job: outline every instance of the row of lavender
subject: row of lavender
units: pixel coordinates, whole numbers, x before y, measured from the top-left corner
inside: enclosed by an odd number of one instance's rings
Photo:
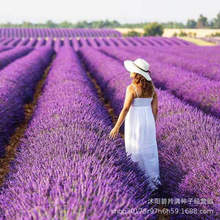
[[[33,47],[29,47],[27,46],[25,47],[8,48],[0,48],[1,53],[0,54],[0,70],[2,69],[9,64],[14,61],[26,55],[33,50]],[[1,76],[1,72],[0,74]]]
[[[1,69],[14,61],[19,58],[28,54],[32,49],[31,47],[17,47],[10,49],[12,47],[7,47],[7,50],[2,52],[0,54],[0,69]],[[13,123],[12,127],[9,126],[5,131],[3,128],[2,132],[1,143],[1,148],[0,148],[4,153],[4,148],[5,142],[7,142],[9,137],[10,137],[15,128],[16,125],[20,123],[18,120],[19,119],[17,119],[13,121]],[[8,74],[7,69],[5,71],[1,72],[0,71],[0,76],[2,73],[2,77],[12,77],[13,79],[13,75]],[[17,110],[10,105],[8,107],[15,111],[15,110]],[[5,109],[9,109],[5,107],[2,113],[3,114],[5,114],[6,113]],[[18,115],[18,118],[22,119],[25,116]],[[13,72],[13,69],[8,68],[10,69],[10,72]],[[19,108],[22,106],[18,105],[17,104],[17,108]],[[16,65],[16,61],[15,64],[12,65],[12,68],[14,68],[13,65]],[[6,86],[7,82],[6,82],[4,86]],[[4,126],[4,123],[2,123],[2,126]],[[14,112],[12,115],[13,115],[16,113]],[[24,114],[23,110],[22,113],[23,114]],[[66,43],[67,45],[69,44],[67,43]],[[28,58],[29,57],[25,58],[28,59]],[[4,98],[5,97],[1,98],[4,99]],[[13,120],[11,119],[10,119],[11,121]],[[49,43],[48,46],[50,45]]]
[[[81,47],[91,46],[96,48],[106,46],[116,47],[120,47],[140,53],[140,52],[145,55],[154,57],[165,63],[169,63],[180,67],[185,70],[192,71],[214,80],[219,80],[220,74],[219,72],[220,68],[219,59],[220,61],[220,47],[183,47],[175,46],[174,39],[172,43],[168,42],[173,46],[160,46],[152,45],[148,42],[158,41],[162,42],[168,40],[165,38],[160,38],[156,37],[151,40],[151,37],[143,38],[128,38],[120,38],[116,39],[112,38],[108,39],[102,38],[104,39],[95,38],[93,39],[89,38],[74,39],[70,40],[66,38],[62,41],[60,38],[55,41],[55,45],[53,38],[49,38],[46,42],[45,38],[40,40],[34,39],[31,41],[25,39],[19,42],[15,40],[11,39],[6,39],[0,42],[0,52],[10,49],[14,47],[25,45],[32,47],[39,47],[45,45],[49,45],[55,48],[55,51],[58,51],[61,46],[66,45],[74,47],[76,51]],[[142,43],[142,46],[137,44],[134,42],[138,42]],[[131,44],[134,43],[135,45]]]
[[[67,36],[65,37],[70,37],[75,36],[73,37],[84,36],[114,36],[112,37],[118,36],[122,36],[120,32],[116,30],[112,29],[103,29],[105,28],[99,29],[95,29],[75,28],[0,28],[0,37],[46,37],[50,36],[57,37],[62,37]]]
[[[153,46],[154,52],[158,54],[161,58],[163,62],[168,62],[173,63],[176,65],[181,65],[182,68],[186,68],[212,78],[214,77],[210,72],[214,71],[215,75],[217,75],[219,59],[219,53],[220,47],[203,47],[193,46],[188,43],[186,44],[191,45],[184,48],[185,42],[181,40],[178,40],[182,43],[177,44],[176,39],[168,38],[163,38],[158,36],[156,37],[141,37],[111,38],[101,38],[103,39],[95,38],[86,38],[88,39],[81,38],[77,40],[76,38],[71,39],[65,38],[62,41],[60,37],[56,39],[50,38],[47,41],[43,38],[38,41],[36,38],[30,40],[26,38],[22,40],[20,39],[3,39],[0,42],[0,49],[4,51],[4,48],[11,49],[8,47],[15,47],[24,45],[38,47],[45,45],[49,45],[55,48],[56,52],[62,45],[69,45],[73,47],[76,51],[81,47],[91,46],[96,48],[104,46],[118,47],[136,49],[145,51],[151,49],[151,46]],[[204,62],[204,56],[208,54],[208,58],[206,58],[206,62]],[[162,44],[162,42],[169,43],[166,45]]]
[[[216,82],[208,78],[212,78],[218,80],[220,75],[219,72],[219,63],[217,62],[219,58],[218,49],[213,48],[213,54],[209,54],[209,63],[200,64],[204,58],[204,54],[198,56],[193,61],[190,55],[190,48],[187,55],[186,50],[184,55],[178,55],[179,58],[176,58],[178,52],[177,48],[172,50],[175,55],[170,55],[170,51],[161,50],[161,47],[153,50],[151,46],[139,47],[123,47],[130,52],[126,53],[117,47],[112,47],[102,46],[101,50],[109,54],[122,61],[129,58],[132,51],[133,55],[131,59],[135,59],[140,56],[144,57],[152,63],[153,74],[156,81],[157,86],[167,89],[180,98],[201,109],[207,113],[210,113],[218,117],[220,116],[220,98],[218,94],[220,86],[220,82]],[[0,53],[0,68],[2,68],[6,65],[14,60],[18,57],[23,55],[24,53],[22,48],[18,47],[20,49],[15,49],[4,51]],[[195,66],[202,66],[205,70],[202,72],[196,71]],[[201,51],[200,47],[196,47],[194,51],[202,52]],[[65,44],[71,46],[69,41],[65,41]],[[211,52],[206,49],[207,54]],[[49,41],[47,45],[51,45]],[[162,65],[161,61],[165,62]],[[202,74],[207,77],[201,76]],[[200,71],[203,68],[199,68]]]
[[[73,46],[76,50],[76,47],[89,46],[97,47],[106,46],[114,46],[121,47],[136,46],[134,47],[143,46],[154,46],[158,51],[162,50],[162,52],[168,52],[171,54],[179,55],[183,55],[186,53],[193,58],[201,55],[197,52],[205,53],[211,55],[213,54],[213,52],[217,55],[220,47],[201,47],[185,41],[174,37],[170,38],[155,36],[157,37],[147,37],[125,37],[109,38],[105,37],[99,38],[97,37],[93,38],[89,37],[85,38],[81,37],[82,38],[66,38],[68,37],[60,38],[55,38],[51,37],[47,38],[40,38],[40,41],[36,38],[31,39],[27,38],[22,39],[20,38],[16,39],[12,38],[6,38],[0,39],[0,46],[3,47],[7,45],[11,47],[24,45],[31,46],[42,46],[46,44],[53,46],[57,44],[58,46],[69,45]],[[179,49],[181,45],[181,50]],[[183,48],[182,46],[187,46]]]
[[[174,46],[184,46],[188,47],[194,45],[192,44],[184,41],[177,38],[168,38],[162,37],[156,36],[158,37],[119,37],[115,38],[111,37],[112,38],[103,37],[101,38],[97,37],[93,38],[91,37],[87,37],[86,39],[83,37],[76,39],[78,38],[73,38],[69,39],[68,37],[60,38],[49,37],[48,39],[42,38],[39,40],[36,38],[31,39],[27,38],[22,39],[20,38],[6,38],[0,39],[0,46],[8,46],[12,47],[24,45],[31,46],[41,46],[46,44],[50,44],[52,46],[59,47],[65,45],[70,45],[74,47],[77,51],[77,47],[88,46],[98,47],[105,46],[116,46],[120,47],[135,46],[158,46],[162,47],[169,46],[167,47]]]
[[[24,121],[25,117],[24,104],[32,101],[35,88],[37,83],[41,78],[44,72],[44,70],[49,64],[51,60],[54,50],[50,47],[42,47],[38,49],[33,50],[32,48],[25,47],[23,48],[19,48],[9,51],[11,58],[15,59],[25,54],[29,53],[29,54],[15,61],[11,64],[4,68],[0,73],[0,138],[0,157],[5,153],[5,147],[8,142],[10,137],[20,123]]]
[[[1,52],[8,50],[13,48],[12,47],[6,46],[0,46],[0,52]]]
[[[3,219],[95,219],[148,219],[147,216],[153,219],[156,215],[144,213],[150,208],[148,201],[149,196],[147,180],[137,164],[132,162],[125,152],[123,139],[119,137],[113,141],[108,138],[112,125],[110,118],[107,111],[97,96],[96,91],[88,77],[77,55],[71,47],[66,46],[60,49],[51,67],[32,119],[17,151],[16,157],[11,166],[10,172],[2,188],[0,199],[0,212]],[[142,214],[131,214],[140,210],[144,209]]]
[[[208,208],[212,208],[217,213],[220,209],[218,205],[220,201],[219,193],[220,163],[219,141],[220,121],[214,117],[206,115],[201,111],[189,105],[184,103],[172,95],[167,91],[157,89],[159,100],[159,113],[157,123],[157,135],[159,154],[160,167],[162,182],[168,193],[175,197],[180,199],[189,198],[195,198],[194,202],[200,202],[203,198],[207,199],[208,203],[199,207]],[[122,108],[126,87],[130,82],[129,74],[124,68],[123,63],[116,60],[93,48],[82,48],[78,51],[86,66],[97,81],[105,95],[105,97],[110,103],[114,110],[118,116]],[[195,219],[202,218],[198,215],[194,215]],[[212,219],[207,213],[206,219]],[[210,205],[211,200],[215,203]],[[133,58],[132,53],[129,58]],[[174,220],[178,217],[174,215]],[[120,56],[124,53],[121,51]],[[156,75],[153,75],[153,80]]]
[[[148,60],[151,64],[150,69],[152,72],[152,76],[154,80],[156,86],[167,90],[171,92],[176,96],[189,103],[203,110],[204,112],[209,113],[220,119],[220,98],[219,93],[220,85],[220,81],[214,81],[191,71],[187,71],[175,65],[167,63],[162,63],[160,59],[157,57],[157,53],[149,49],[145,51],[139,50],[130,50],[130,52],[121,49],[109,47],[103,47],[99,49],[122,62],[127,59],[134,60],[141,56],[144,59]]]
[[[149,47],[138,47],[134,48],[129,47],[125,48],[131,52],[135,52],[139,54],[157,59],[161,62],[170,64],[181,67],[183,69],[188,71],[192,71],[196,73],[211,79],[215,80],[220,81],[220,47],[205,48],[197,47],[196,48],[188,47],[187,50],[182,49],[174,47],[157,47],[156,51]]]

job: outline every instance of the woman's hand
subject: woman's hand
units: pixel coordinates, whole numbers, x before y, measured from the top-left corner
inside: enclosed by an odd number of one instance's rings
[[[119,128],[118,127],[114,127],[111,131],[109,136],[110,140],[112,137],[112,139],[116,138],[119,132]]]

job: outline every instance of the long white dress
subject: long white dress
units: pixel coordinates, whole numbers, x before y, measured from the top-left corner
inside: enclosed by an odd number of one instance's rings
[[[152,110],[151,103],[154,97],[146,98],[139,98],[138,94],[134,85],[132,84],[134,88],[137,95],[130,107],[130,108],[125,118],[125,147],[127,155],[131,155],[131,159],[136,162],[137,161],[140,168],[145,171],[145,175],[149,178],[149,185],[152,190],[157,189],[159,185],[162,185],[160,180],[158,151],[156,137],[155,119]]]

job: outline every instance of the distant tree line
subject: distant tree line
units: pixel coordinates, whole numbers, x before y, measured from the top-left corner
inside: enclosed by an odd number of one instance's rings
[[[88,22],[85,20],[74,23],[68,22],[69,21],[64,21],[60,23],[56,23],[50,20],[46,21],[48,22],[42,23],[33,23],[25,21],[22,22],[24,23],[18,24],[12,24],[11,22],[3,23],[0,24],[0,27],[13,27],[34,28],[142,28],[146,26],[151,24],[151,22],[149,22],[130,24],[129,23],[121,24],[115,20],[111,21],[107,20],[98,20],[90,22]],[[159,24],[163,26],[163,28],[216,28],[220,28],[220,11],[215,18],[209,21],[207,17],[206,17],[201,14],[197,20],[192,19],[188,19],[185,25],[181,22],[163,22]]]
[[[123,33],[123,36],[132,36],[130,37],[139,36],[162,36],[164,31],[164,27],[160,24],[156,22],[152,22],[152,23],[147,24],[142,27],[144,32],[142,33],[139,32],[134,30],[132,27],[127,33]]]

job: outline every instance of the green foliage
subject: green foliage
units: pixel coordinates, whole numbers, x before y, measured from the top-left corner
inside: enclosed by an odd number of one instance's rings
[[[218,13],[216,18],[214,18],[213,23],[214,28],[220,28],[220,12]]]
[[[141,33],[138,32],[134,30],[132,30],[128,32],[122,35],[125,36],[131,36],[132,37],[137,36],[141,36]]]
[[[179,34],[179,36],[187,36],[187,33],[181,30]]]
[[[194,32],[189,32],[188,35],[190,37],[196,37],[196,33]]]
[[[57,27],[57,24],[55,23],[50,20],[49,19],[46,23],[46,24],[49,28],[53,28]]]
[[[67,21],[64,21],[60,23],[59,27],[62,28],[72,28],[73,26],[73,24]]]
[[[150,23],[149,22],[145,22],[143,23],[136,23],[128,24],[130,23],[120,24],[120,28],[144,28],[142,27],[146,25]]]
[[[220,32],[215,32],[217,33],[211,33],[211,36],[216,37],[220,37]]]
[[[197,26],[195,27],[200,28],[208,27],[208,22],[207,17],[206,17],[201,14],[200,15],[200,16],[197,21]]]
[[[165,28],[183,28],[186,26],[181,22],[165,22],[167,23],[162,22],[161,25]]]
[[[0,27],[12,27],[35,28],[141,28],[146,27],[147,31],[146,30],[146,34],[153,34],[153,37],[155,32],[159,35],[160,35],[163,28],[220,28],[220,12],[219,12],[216,17],[209,22],[208,21],[207,17],[206,17],[201,14],[199,18],[198,18],[196,22],[194,19],[188,19],[188,20],[185,26],[182,22],[172,22],[172,21],[160,23],[160,27],[157,22],[149,23],[151,22],[133,23],[128,23],[122,24],[115,20],[110,21],[108,20],[96,20],[91,22],[87,22],[86,20],[75,22],[77,23],[72,23],[67,21],[63,21],[60,23],[56,23],[51,20],[49,20],[44,23],[33,23],[26,21],[24,21],[20,24],[13,24],[10,22],[8,22],[0,24]],[[131,36],[132,36],[137,33],[130,32]]]
[[[186,26],[188,28],[196,28],[197,22],[193,19],[188,19]]]
[[[104,20],[99,20],[91,22],[88,22],[85,20],[81,21],[80,21],[76,23],[73,27],[78,28],[113,28],[113,27],[115,28],[120,27],[120,23],[115,20],[111,21],[107,20],[103,21]]]
[[[163,28],[164,29],[162,25],[156,22],[154,22],[149,24],[143,27],[144,31],[143,37],[144,36],[158,36],[156,35],[162,36],[163,32]]]

